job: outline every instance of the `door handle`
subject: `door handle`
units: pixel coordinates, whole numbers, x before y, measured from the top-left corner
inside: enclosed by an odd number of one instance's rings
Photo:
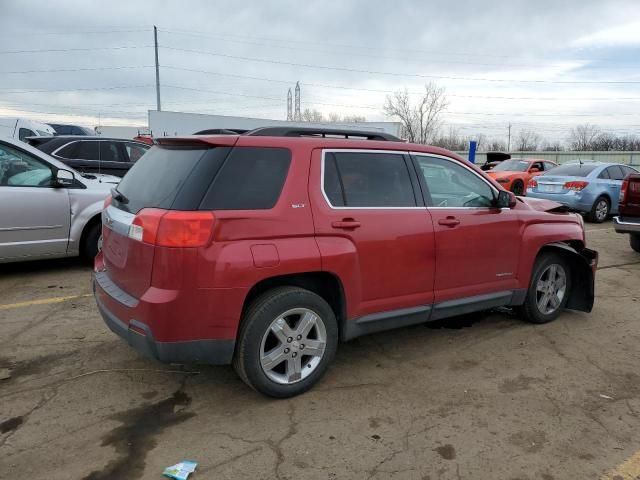
[[[360,227],[361,223],[351,218],[346,218],[341,221],[335,221],[331,224],[333,228],[346,229],[355,229]]]
[[[460,220],[452,216],[447,216],[447,217],[438,221],[438,224],[441,225],[449,227],[454,227],[460,224]]]

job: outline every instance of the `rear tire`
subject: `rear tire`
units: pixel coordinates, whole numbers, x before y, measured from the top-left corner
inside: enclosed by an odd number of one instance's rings
[[[251,303],[243,318],[234,355],[233,365],[240,378],[248,385],[257,391],[268,396],[279,398],[291,397],[307,391],[322,377],[335,356],[338,340],[337,322],[332,308],[322,297],[310,291],[295,287],[279,287],[268,291]]]
[[[512,184],[511,189],[512,193],[513,193],[518,196],[522,196],[524,192],[524,185],[522,181],[518,180],[517,180]]]
[[[601,223],[605,221],[608,217],[610,210],[610,202],[605,196],[601,196],[596,199],[590,211],[587,215],[587,220],[594,223]]]
[[[96,222],[92,225],[88,226],[83,234],[83,238],[80,253],[82,258],[88,263],[93,263],[94,260],[98,252],[98,245],[102,230],[102,225],[100,222]]]
[[[530,323],[541,324],[555,320],[563,311],[571,294],[572,282],[572,272],[569,264],[562,256],[555,253],[543,253],[536,261],[534,266],[530,284],[525,301],[521,308],[522,318]]]
[[[630,245],[632,249],[636,252],[640,253],[640,234],[630,234],[629,241],[630,239]]]

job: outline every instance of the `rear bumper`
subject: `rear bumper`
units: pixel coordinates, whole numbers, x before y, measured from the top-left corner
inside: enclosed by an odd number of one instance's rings
[[[567,194],[559,193],[547,193],[535,192],[531,190],[527,190],[527,197],[541,199],[550,200],[561,204],[572,210],[582,212],[589,212],[593,205],[593,200],[589,195],[585,195],[578,193],[565,193]]]
[[[614,229],[617,233],[621,233],[640,234],[640,218],[636,218],[622,217],[617,216],[613,218]]]
[[[151,326],[135,318],[138,302],[133,306],[131,298],[119,298],[108,283],[96,276],[93,284],[95,297],[98,309],[109,329],[123,339],[135,350],[144,355],[164,363],[226,365],[231,363],[236,342],[232,339],[201,339],[174,341],[169,342],[155,340]],[[115,301],[118,305],[119,315],[107,306]],[[126,312],[123,316],[122,312]]]

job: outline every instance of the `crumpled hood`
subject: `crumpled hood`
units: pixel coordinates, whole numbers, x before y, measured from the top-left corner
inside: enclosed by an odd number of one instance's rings
[[[544,199],[540,199],[528,197],[518,197],[518,200],[522,202],[530,207],[535,210],[545,212],[565,212],[569,210],[566,206],[554,201]]]

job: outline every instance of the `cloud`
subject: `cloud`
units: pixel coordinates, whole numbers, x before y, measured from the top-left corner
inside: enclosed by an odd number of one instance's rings
[[[611,27],[580,37],[573,42],[573,45],[577,47],[601,47],[624,46],[640,46],[640,37],[638,33],[640,30],[640,21],[628,23]]]

